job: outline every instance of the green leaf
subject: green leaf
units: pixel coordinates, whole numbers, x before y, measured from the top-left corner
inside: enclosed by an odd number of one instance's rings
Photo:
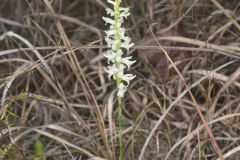
[[[4,150],[0,149],[0,158],[5,155],[3,154],[5,153]]]
[[[7,154],[7,160],[15,160],[16,158],[14,152],[14,148],[13,150],[12,144],[10,144],[8,145]]]
[[[38,158],[42,158],[44,155],[44,146],[42,142],[38,139],[36,139],[34,146],[35,155],[36,159],[38,156]]]

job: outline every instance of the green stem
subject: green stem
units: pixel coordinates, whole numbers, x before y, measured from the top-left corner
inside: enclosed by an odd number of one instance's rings
[[[119,160],[123,160],[123,145],[122,128],[122,97],[118,97],[118,131],[119,149]],[[114,11],[115,13],[114,18],[115,22],[114,29],[116,30],[116,34],[114,36],[114,40],[117,42],[119,42],[116,47],[116,52],[118,55],[118,52],[121,46],[120,31],[118,26],[120,14],[120,6],[121,0],[116,0],[114,1],[118,4],[114,6]],[[116,82],[118,87],[122,81],[122,79],[118,77],[117,76]],[[121,64],[117,63],[117,67],[120,67],[120,65]]]
[[[122,97],[118,97],[118,124],[119,128],[118,126],[119,130],[118,128],[119,133],[118,137],[119,141],[119,160],[123,160],[123,145],[122,130]]]

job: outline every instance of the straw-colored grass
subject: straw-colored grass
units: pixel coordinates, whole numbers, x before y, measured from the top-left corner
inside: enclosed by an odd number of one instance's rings
[[[123,146],[124,160],[196,160],[200,159],[213,160],[240,160],[240,35],[240,5],[239,1],[200,0],[123,0],[123,5],[130,7],[131,15],[126,23],[127,35],[133,38],[135,45],[129,52],[137,61],[128,72],[137,75],[131,83],[123,101]],[[104,39],[104,30],[107,29],[101,17],[106,16],[105,9],[109,4],[104,0],[35,0],[31,1],[23,0],[3,0],[0,5],[0,159],[17,159],[21,160],[42,159],[117,160],[119,155],[117,111],[117,101],[115,94],[115,83],[108,80],[107,75],[104,70],[107,65],[104,55],[107,49]]]

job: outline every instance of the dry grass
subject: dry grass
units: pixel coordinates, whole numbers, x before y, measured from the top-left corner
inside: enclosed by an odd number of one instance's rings
[[[133,40],[136,45],[130,52],[138,61],[129,72],[138,75],[130,86],[123,103],[123,114],[124,160],[203,160],[213,160],[217,159],[240,160],[240,38],[240,3],[236,0],[227,1],[217,0],[123,0],[124,4],[130,7],[131,15],[127,24],[127,33]],[[0,5],[0,96],[1,100],[0,115],[0,159],[47,159],[118,160],[118,154],[116,110],[115,83],[108,80],[107,76],[104,71],[106,61],[103,56],[106,48],[103,38],[106,27],[101,18],[105,13],[104,8],[108,6],[105,0],[17,0],[3,0]]]

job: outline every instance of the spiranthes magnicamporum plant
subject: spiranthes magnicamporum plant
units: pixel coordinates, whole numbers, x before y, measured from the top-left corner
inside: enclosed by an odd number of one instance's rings
[[[119,159],[122,160],[123,158],[122,147],[123,149],[122,142],[122,99],[129,85],[129,81],[135,78],[135,75],[131,74],[124,74],[124,69],[129,69],[131,65],[136,62],[131,60],[132,57],[123,57],[123,54],[124,50],[127,51],[135,44],[131,42],[131,38],[125,36],[125,28],[122,27],[122,24],[126,18],[130,15],[129,10],[129,8],[126,8],[120,7],[121,3],[121,0],[108,0],[109,3],[113,5],[113,9],[107,8],[106,11],[109,16],[110,14],[110,18],[106,17],[103,17],[103,19],[106,23],[110,25],[109,30],[105,31],[106,34],[105,39],[107,43],[107,45],[109,49],[105,55],[105,56],[108,60],[108,62],[109,66],[105,70],[108,74],[109,79],[113,78],[116,82],[118,90],[117,92],[118,102],[118,120],[119,126],[118,124],[119,136],[119,146],[120,150]]]

